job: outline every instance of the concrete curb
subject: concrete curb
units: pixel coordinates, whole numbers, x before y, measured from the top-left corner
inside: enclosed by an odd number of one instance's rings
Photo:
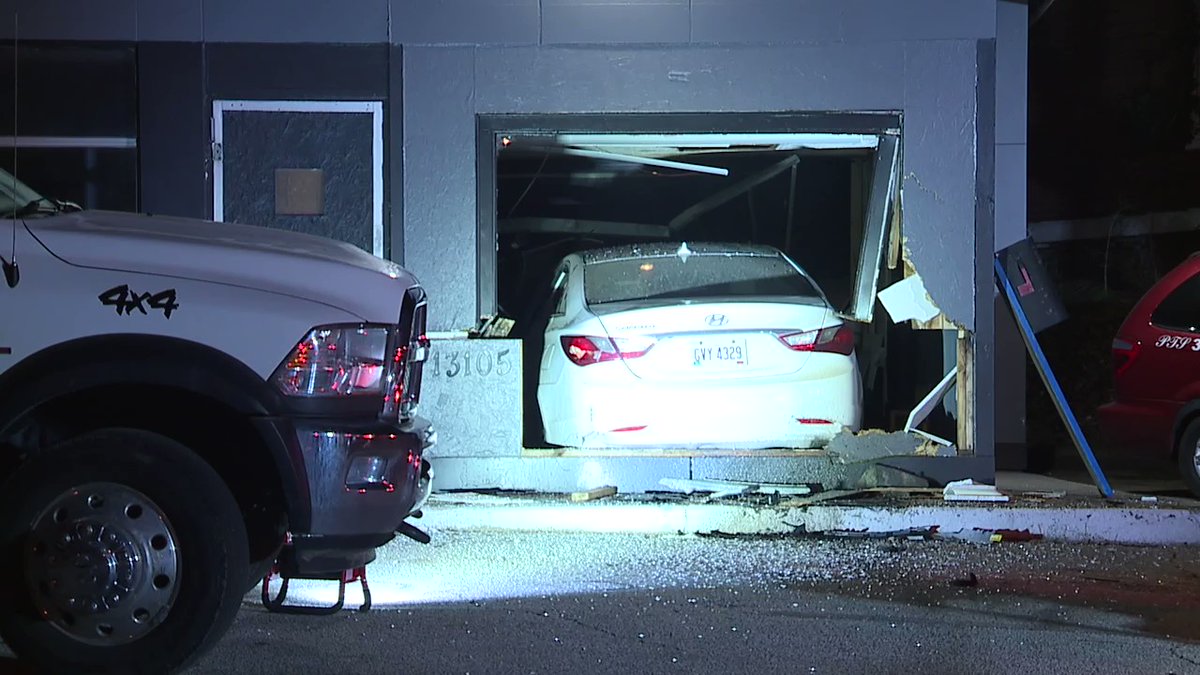
[[[819,504],[802,507],[708,503],[668,503],[641,501],[574,503],[480,495],[434,496],[418,525],[433,530],[489,530],[587,533],[684,534],[720,533],[742,535],[812,534],[877,536],[936,528],[941,536],[977,540],[987,533],[1002,530],[1025,531],[1055,541],[1153,545],[1160,544],[1200,544],[1200,510],[1162,506],[1107,504],[1094,506],[1032,507],[1010,504],[899,505],[893,506]]]

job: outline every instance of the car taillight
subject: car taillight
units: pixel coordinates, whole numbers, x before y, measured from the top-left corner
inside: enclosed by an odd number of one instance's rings
[[[844,355],[849,355],[854,351],[855,339],[852,331],[845,323],[840,325],[816,330],[799,332],[778,334],[779,339],[792,350],[799,351],[837,353]]]
[[[1140,351],[1141,343],[1131,342],[1118,338],[1113,340],[1112,347],[1115,375],[1119,376],[1128,370],[1136,358]]]
[[[586,336],[562,336],[560,340],[563,349],[568,359],[577,365],[583,366],[606,361],[637,358],[645,355],[656,342],[651,338],[609,338]]]

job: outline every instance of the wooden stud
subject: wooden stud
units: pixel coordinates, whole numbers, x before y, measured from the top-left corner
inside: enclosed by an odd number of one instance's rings
[[[891,224],[889,232],[889,236],[887,256],[887,261],[888,269],[895,270],[899,266],[902,250],[902,234],[901,229],[902,217],[899,196],[899,191],[897,191],[897,195],[893,204]]]
[[[957,444],[959,455],[970,455],[975,453],[975,353],[972,334],[959,328],[957,343],[957,376],[956,380],[957,422]]]
[[[595,488],[591,490],[571,493],[570,498],[570,502],[580,502],[589,501],[615,495],[618,489],[614,486],[605,486],[603,487]]]

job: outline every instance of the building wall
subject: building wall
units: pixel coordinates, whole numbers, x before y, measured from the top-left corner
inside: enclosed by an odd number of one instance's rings
[[[1000,250],[1026,237],[1028,232],[1027,206],[1028,54],[1028,5],[1014,2],[998,2],[997,8],[996,69],[995,178],[995,250]],[[1026,469],[1025,449],[1026,435],[1026,348],[1005,300],[998,296],[994,300],[995,314],[995,374],[994,399],[997,466],[1006,469]]]
[[[211,215],[211,162],[207,132],[213,98],[373,99],[386,101],[390,253],[419,275],[434,300],[431,330],[458,330],[477,320],[475,148],[477,114],[670,112],[891,111],[903,114],[902,192],[907,251],[943,312],[976,336],[977,449],[992,448],[993,306],[990,259],[995,246],[1022,233],[1023,99],[1013,96],[1023,68],[1019,8],[994,0],[708,0],[364,0],[350,4],[312,0],[116,0],[102,5],[86,0],[16,0],[16,14],[0,16],[0,39],[122,41],[138,46],[141,203],[146,210],[197,216]]]
[[[309,0],[112,0],[102,3],[84,0],[18,0],[0,15],[0,37],[12,38],[15,13],[23,39],[299,43],[490,44],[709,43],[745,42],[768,43],[852,42],[994,38],[996,23],[995,0],[724,0],[359,0],[349,3]]]

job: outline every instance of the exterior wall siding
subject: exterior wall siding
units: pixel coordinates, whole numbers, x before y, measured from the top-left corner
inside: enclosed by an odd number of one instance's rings
[[[938,306],[958,325],[975,333],[976,449],[993,447],[994,321],[990,260],[993,250],[1025,236],[1024,6],[997,0],[591,0],[368,0],[345,5],[317,0],[119,0],[101,5],[85,0],[16,0],[16,12],[0,15],[0,39],[122,41],[139,46],[140,202],[147,210],[204,217],[211,215],[210,105],[217,98],[384,100],[385,104],[385,193],[391,255],[419,275],[435,302],[429,329],[458,332],[478,320],[478,255],[493,244],[478,237],[476,135],[479,115],[591,113],[772,112],[890,112],[902,115],[902,184],[906,249]]]

